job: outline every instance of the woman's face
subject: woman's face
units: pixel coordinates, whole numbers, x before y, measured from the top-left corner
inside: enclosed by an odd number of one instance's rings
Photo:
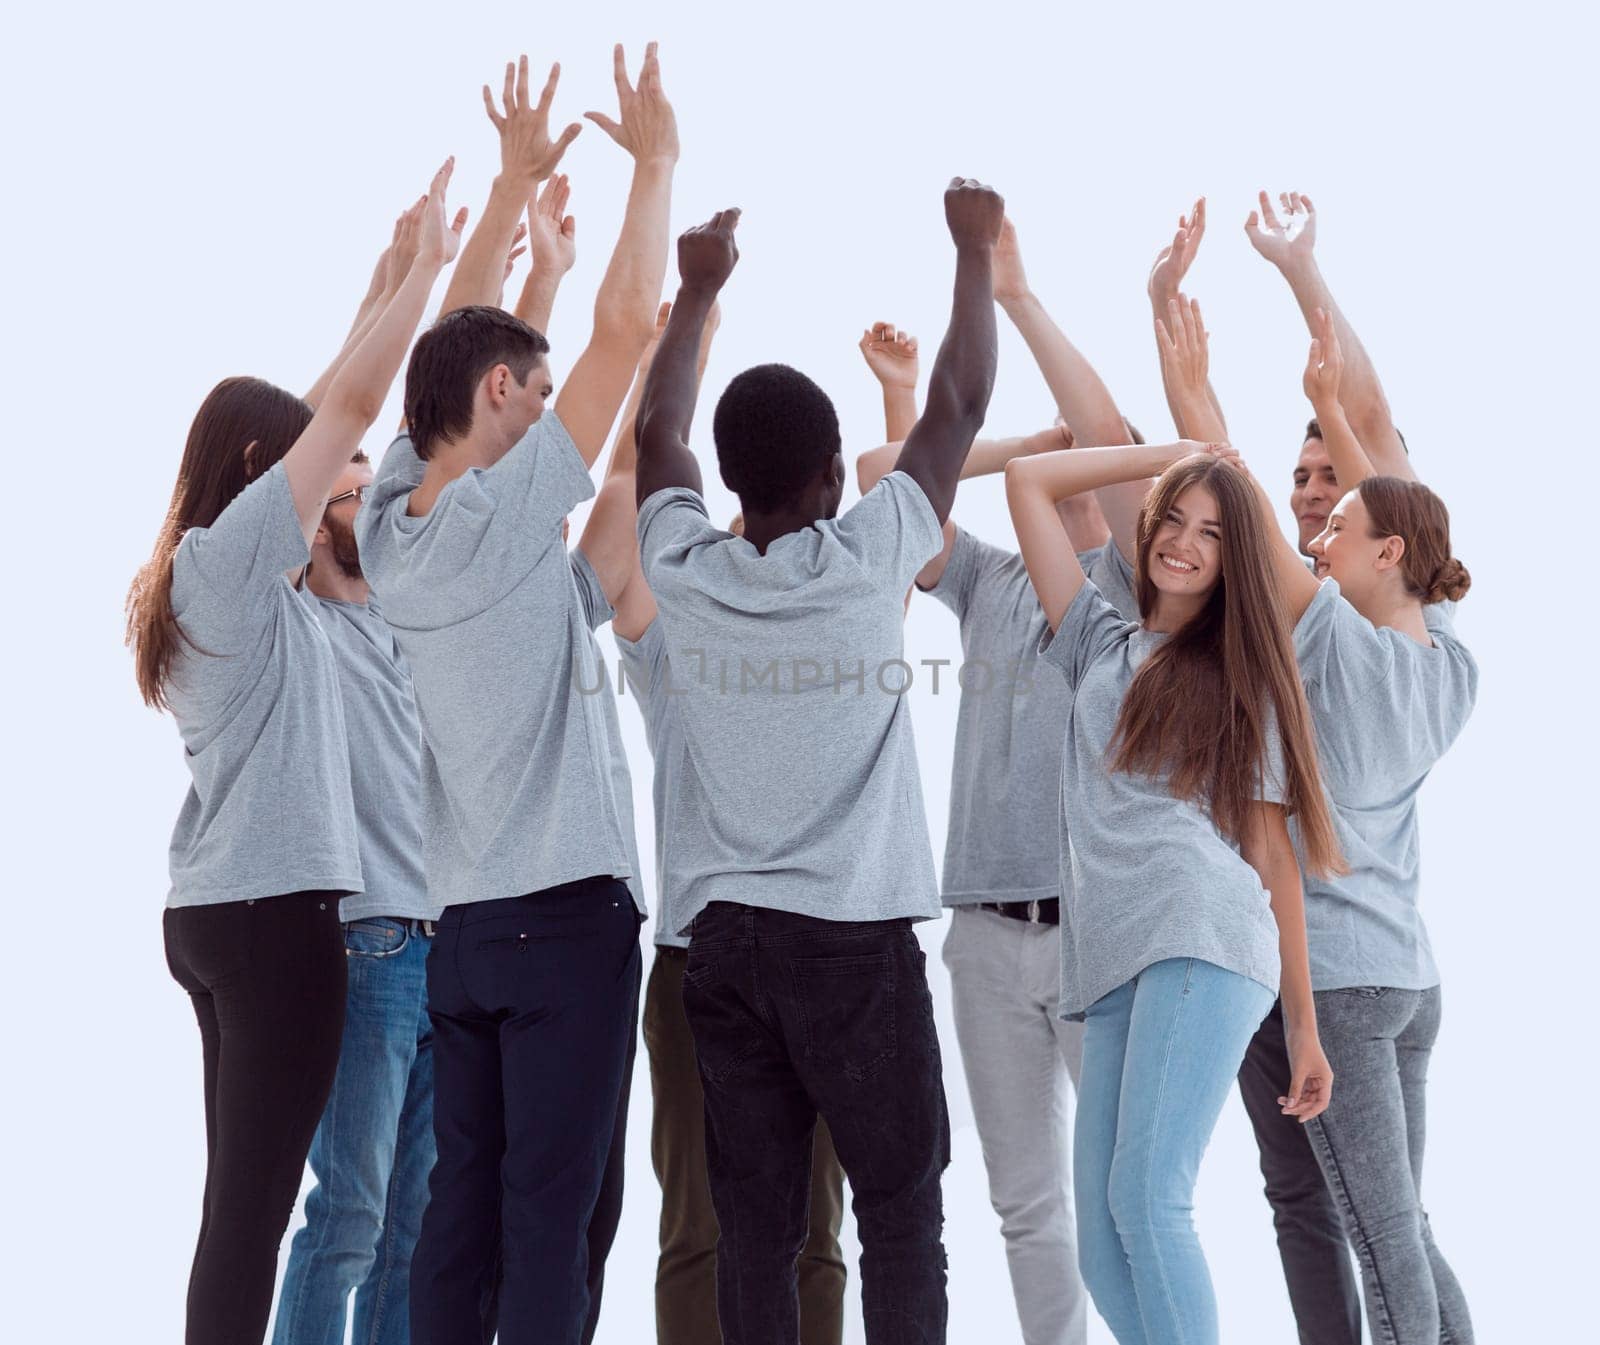
[[[1194,484],[1182,491],[1171,504],[1165,517],[1157,522],[1148,554],[1146,570],[1157,591],[1166,597],[1193,600],[1207,598],[1221,578],[1222,527],[1216,497],[1204,485]]]
[[[1380,564],[1390,539],[1374,536],[1369,513],[1358,491],[1352,489],[1335,505],[1323,530],[1311,540],[1307,549],[1314,562],[1317,578],[1333,577],[1338,583],[1344,595],[1356,604],[1371,590],[1384,566]]]

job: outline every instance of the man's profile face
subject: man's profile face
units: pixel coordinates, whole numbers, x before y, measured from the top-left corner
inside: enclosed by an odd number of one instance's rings
[[[1290,506],[1298,527],[1298,546],[1301,553],[1309,555],[1309,545],[1325,528],[1330,514],[1342,495],[1329,457],[1321,438],[1311,437],[1305,440],[1294,470]]]

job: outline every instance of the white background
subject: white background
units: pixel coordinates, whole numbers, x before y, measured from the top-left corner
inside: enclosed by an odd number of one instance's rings
[[[1428,1207],[1486,1341],[1570,1339],[1589,1278],[1594,1200],[1591,1053],[1581,1047],[1596,929],[1589,862],[1594,741],[1586,611],[1596,571],[1592,513],[1594,265],[1587,42],[1544,4],[1414,13],[1366,5],[1016,8],[991,0],[950,13],[917,6],[674,7],[338,5],[76,7],[57,24],[12,18],[5,83],[6,473],[20,523],[6,658],[6,1237],[11,1275],[0,1332],[8,1340],[176,1341],[203,1177],[200,1053],[188,1001],[167,976],[159,935],[167,838],[187,782],[173,725],[140,706],[119,631],[125,586],[156,535],[191,414],[218,377],[248,371],[303,390],[339,343],[393,217],[456,152],[455,201],[480,207],[497,155],[477,89],[519,51],[566,66],[556,115],[612,110],[609,43],[657,38],[682,134],[674,228],[740,204],[742,262],[727,291],[699,431],[709,464],[709,404],[739,368],[784,359],[814,375],[837,401],[850,451],[881,440],[878,392],[854,347],[864,324],[891,319],[919,333],[930,360],[946,319],[952,264],[939,195],[951,174],[979,175],[1007,194],[1034,286],[1148,435],[1168,433],[1142,287],[1149,263],[1197,193],[1209,195],[1212,227],[1190,281],[1213,330],[1213,374],[1237,444],[1283,495],[1308,409],[1298,390],[1307,337],[1281,279],[1249,250],[1240,227],[1259,187],[1307,190],[1320,205],[1323,270],[1376,360],[1421,474],[1452,506],[1457,549],[1475,577],[1459,621],[1483,668],[1478,713],[1425,792],[1426,902],[1448,1004],[1429,1094]],[[1286,1342],[1293,1334],[1246,1120],[1235,1099],[1221,1120],[1196,1197],[1228,1342]],[[951,1034],[946,1077],[957,1129],[946,1189],[952,1341],[1017,1342],[1003,1255]],[[591,125],[568,154],[581,255],[551,322],[557,379],[587,334],[589,304],[621,217],[626,157]],[[648,1090],[642,1051],[630,1129],[629,1201],[609,1274],[602,1342],[649,1339],[657,1193],[648,1164]],[[956,701],[919,687],[914,708],[933,842],[941,854]],[[990,433],[1026,432],[1053,413],[1024,348],[1005,325]],[[909,657],[959,655],[953,620],[921,598],[908,620]],[[1009,536],[999,489],[989,482],[962,488],[959,520],[997,542]],[[644,854],[651,854],[648,759],[635,710],[623,711]]]

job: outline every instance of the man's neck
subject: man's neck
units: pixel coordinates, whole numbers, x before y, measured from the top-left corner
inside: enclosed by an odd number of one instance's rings
[[[318,596],[329,600],[364,606],[368,601],[370,594],[370,586],[363,576],[353,577],[345,574],[336,563],[329,562],[321,565],[312,564],[307,568],[304,581],[305,587]]]
[[[790,509],[769,513],[754,512],[744,508],[744,528],[742,536],[764,555],[772,543],[784,536],[814,526],[820,519],[804,510]]]

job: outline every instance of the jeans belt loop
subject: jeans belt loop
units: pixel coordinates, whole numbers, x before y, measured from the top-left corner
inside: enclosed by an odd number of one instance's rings
[[[1040,903],[1037,899],[1029,900],[1028,907],[1028,922],[1036,924],[1040,922]]]
[[[418,922],[421,932],[425,937],[432,938],[435,932],[435,927],[434,922],[430,919],[425,919]]]

